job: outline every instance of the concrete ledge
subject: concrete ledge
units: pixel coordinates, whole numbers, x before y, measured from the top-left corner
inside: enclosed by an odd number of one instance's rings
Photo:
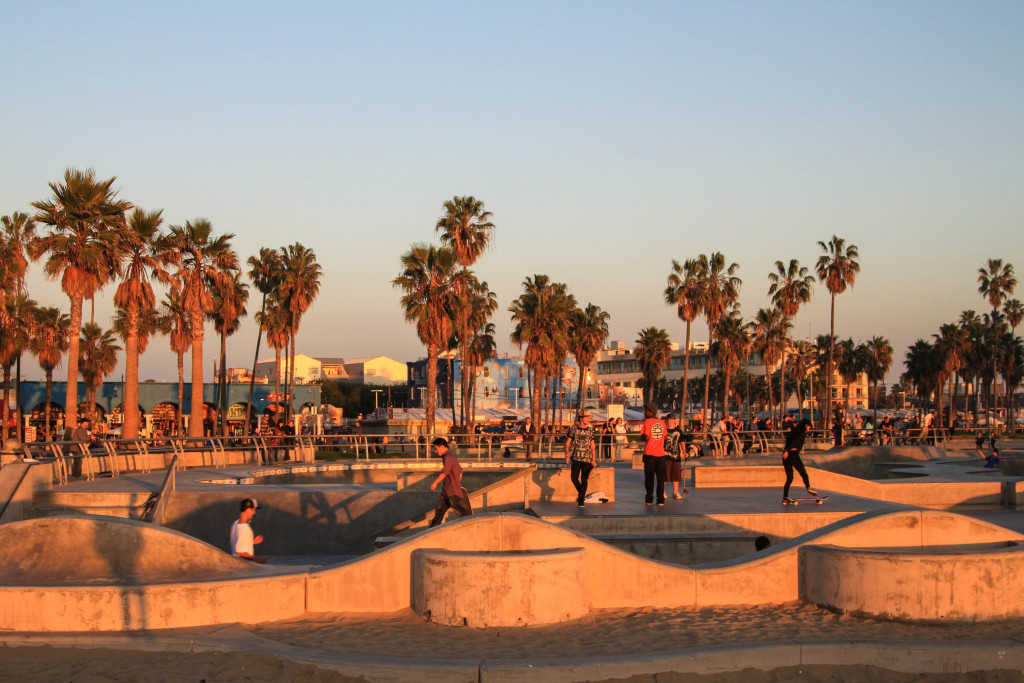
[[[457,552],[422,548],[413,552],[413,610],[428,620],[451,626],[463,625],[479,628],[498,626],[521,626],[557,623],[583,617],[588,611],[585,574],[585,551],[581,548],[556,548],[558,549],[511,552]]]
[[[841,548],[830,546],[807,546],[802,549],[801,573],[805,600],[846,612],[910,621],[975,621],[1017,618],[1024,616],[1024,603],[1019,599],[1024,590],[1024,550],[1018,542],[1009,542],[996,549],[988,547],[975,551],[965,547],[959,551],[929,552],[925,550],[913,552]]]

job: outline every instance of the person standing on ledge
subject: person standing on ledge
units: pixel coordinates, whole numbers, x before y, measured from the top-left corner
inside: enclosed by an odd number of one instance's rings
[[[265,557],[258,557],[254,555],[254,545],[262,543],[264,539],[260,534],[255,536],[250,524],[258,506],[257,501],[251,497],[241,500],[239,519],[232,524],[230,535],[231,555],[247,560],[264,564],[268,561]]]
[[[665,422],[656,417],[658,408],[652,401],[645,406],[645,418],[642,425],[642,436],[644,440],[643,457],[645,488],[646,494],[645,501],[647,506],[653,506],[656,486],[657,504],[662,507],[665,502],[665,494],[664,490],[667,471],[664,445],[667,429]]]
[[[596,447],[594,439],[594,430],[590,423],[591,417],[586,408],[577,411],[577,421],[569,428],[565,445],[565,456],[566,464],[570,464],[571,480],[577,491],[577,507],[584,508],[590,474],[596,463]]]
[[[811,488],[808,476],[800,456],[805,441],[806,435],[811,425],[810,419],[804,418],[797,423],[786,435],[784,451],[782,455],[783,464],[787,478],[785,483],[783,495],[783,505],[790,501],[789,495],[790,487],[794,478],[794,469],[800,474],[808,494],[812,496],[817,496],[818,492]]]
[[[463,470],[456,457],[451,452],[447,441],[443,438],[435,438],[432,443],[436,455],[442,459],[442,470],[438,477],[430,486],[430,490],[434,491],[438,484],[443,484],[441,494],[438,500],[434,516],[429,526],[431,528],[441,523],[449,509],[454,509],[461,518],[473,514],[467,491],[461,485]]]

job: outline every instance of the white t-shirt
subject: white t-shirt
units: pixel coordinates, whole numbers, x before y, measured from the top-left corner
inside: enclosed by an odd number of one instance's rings
[[[254,555],[254,535],[250,525],[236,520],[231,527],[231,534],[230,538],[231,550],[231,555],[238,556],[240,552],[250,555]]]

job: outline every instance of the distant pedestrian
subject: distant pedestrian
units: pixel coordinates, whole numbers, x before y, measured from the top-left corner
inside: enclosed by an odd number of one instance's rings
[[[521,436],[526,460],[530,459],[533,451],[533,444],[536,432],[530,417],[526,417],[518,431]]]
[[[645,499],[646,505],[650,506],[654,504],[656,495],[657,504],[663,507],[665,500],[664,488],[667,472],[664,445],[667,427],[664,421],[656,417],[658,409],[653,402],[645,405],[645,417],[641,432],[644,442],[643,455],[645,490],[646,494]]]
[[[441,523],[449,509],[454,509],[461,518],[473,514],[467,491],[461,484],[463,469],[455,456],[451,452],[447,441],[443,438],[435,438],[432,443],[436,455],[442,459],[442,471],[430,486],[430,490],[434,491],[438,485],[443,483],[442,491],[437,503],[434,516],[428,527],[433,527]]]
[[[577,504],[580,508],[584,507],[590,475],[596,464],[596,450],[594,429],[590,423],[591,417],[586,408],[577,411],[577,421],[569,428],[565,445],[565,463],[570,465],[570,472],[571,480],[577,492]]]
[[[664,448],[666,453],[667,479],[671,484],[673,492],[673,499],[682,499],[683,495],[680,492],[680,484],[684,477],[684,466],[686,454],[684,452],[685,445],[683,441],[684,434],[679,425],[678,416],[674,413],[667,416],[666,421],[667,428]]]
[[[791,500],[789,496],[790,488],[794,478],[794,470],[800,474],[808,494],[812,496],[818,496],[817,492],[811,488],[808,476],[800,456],[808,431],[811,425],[810,420],[803,418],[787,434],[782,458],[786,476],[786,481],[784,486],[783,499],[784,504]]]

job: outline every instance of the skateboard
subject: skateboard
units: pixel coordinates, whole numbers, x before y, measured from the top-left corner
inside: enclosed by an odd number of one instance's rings
[[[782,505],[790,505],[794,506],[798,505],[800,501],[815,501],[816,504],[820,505],[831,496],[826,496],[799,498],[790,498],[782,500]]]

